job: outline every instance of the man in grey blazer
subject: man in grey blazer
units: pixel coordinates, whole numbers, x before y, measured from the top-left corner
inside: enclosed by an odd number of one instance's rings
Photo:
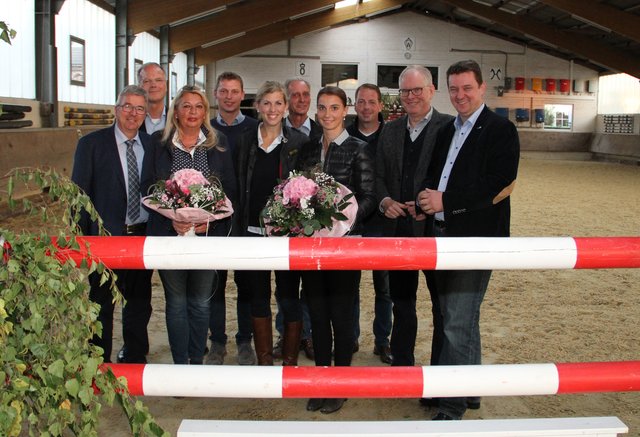
[[[429,166],[438,130],[451,121],[454,117],[437,112],[430,104],[435,91],[430,71],[423,66],[415,65],[406,68],[399,76],[399,94],[406,115],[385,125],[380,135],[376,157],[376,191],[380,212],[384,214],[383,235],[387,237],[424,237],[424,214],[416,215],[415,198]],[[416,299],[419,275],[418,271],[389,271],[390,296],[393,302],[393,326],[390,344],[394,366],[411,366],[415,364],[414,353],[417,329]],[[440,311],[436,308],[437,302],[430,290],[434,319],[434,330],[431,362],[435,362],[440,348],[442,328]],[[425,272],[427,283],[431,291],[431,272]]]

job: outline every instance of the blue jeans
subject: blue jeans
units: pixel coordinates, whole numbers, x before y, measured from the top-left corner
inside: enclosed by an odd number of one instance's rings
[[[389,338],[392,328],[392,301],[390,296],[389,283],[389,272],[385,270],[379,271],[372,271],[373,282],[375,292],[374,315],[373,326],[374,342],[375,346],[382,347],[389,346]]]
[[[209,326],[210,334],[210,341],[224,345],[227,343],[226,324],[226,304],[225,295],[228,272],[225,270],[218,270],[218,279],[214,284],[214,293],[211,301]],[[236,307],[238,331],[235,337],[237,345],[238,344],[251,342],[252,336],[251,303],[250,291],[242,284],[241,272],[234,272],[234,280],[238,289]]]
[[[216,280],[216,272],[209,270],[159,270],[164,289],[166,304],[166,321],[170,347],[174,364],[202,364],[206,345],[208,326],[213,285]]]
[[[443,341],[437,365],[474,365],[481,364],[481,340],[479,324],[480,314],[480,309],[492,272],[488,270],[474,270],[470,271],[434,271],[434,280],[443,323]],[[461,418],[466,410],[466,397],[462,398],[440,398],[439,403],[439,411],[455,418]]]

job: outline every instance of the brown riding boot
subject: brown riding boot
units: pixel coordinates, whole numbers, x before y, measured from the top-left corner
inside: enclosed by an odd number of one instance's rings
[[[253,327],[253,332],[255,348],[258,364],[259,365],[273,365],[273,350],[272,327],[272,317],[252,317]]]
[[[300,342],[302,327],[302,321],[286,322],[284,329],[284,335],[282,351],[283,366],[296,366],[298,363],[298,357],[300,346]]]

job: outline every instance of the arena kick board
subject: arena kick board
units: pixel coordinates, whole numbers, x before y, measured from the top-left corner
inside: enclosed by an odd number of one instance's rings
[[[587,417],[583,418],[515,419],[501,420],[468,420],[449,422],[417,421],[349,421],[329,422],[307,421],[244,421],[222,420],[183,420],[177,433],[178,437],[306,437],[392,437],[538,437],[576,437],[581,436],[614,437],[628,432],[628,427],[616,417]]]

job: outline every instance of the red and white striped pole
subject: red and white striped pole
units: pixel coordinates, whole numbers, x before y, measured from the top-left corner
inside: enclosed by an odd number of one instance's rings
[[[202,238],[180,237],[78,237],[79,244],[88,243],[92,258],[100,259],[111,269],[213,269],[246,270],[388,270],[553,269],[640,268],[640,237],[602,237],[580,238],[575,237],[459,238],[356,238],[216,237]],[[61,259],[70,258],[79,263],[87,254],[86,250],[62,249],[57,254]]]
[[[530,364],[404,367],[301,367],[273,366],[196,366],[161,364],[107,364],[117,377],[126,377],[131,394],[149,396],[217,397],[230,398],[398,398],[544,395],[577,393],[640,391],[640,361],[618,362],[569,363],[561,364]]]

